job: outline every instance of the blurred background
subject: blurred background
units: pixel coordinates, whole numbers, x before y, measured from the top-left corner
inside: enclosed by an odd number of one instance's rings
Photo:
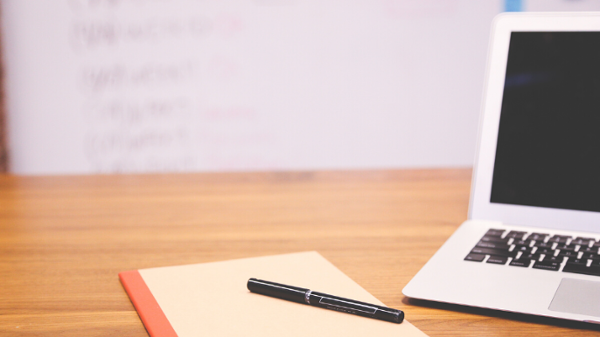
[[[505,11],[600,11],[600,0],[136,0],[1,0],[2,110],[0,117],[0,170],[28,175],[163,172],[361,169],[472,167],[474,157],[488,42],[493,16]]]

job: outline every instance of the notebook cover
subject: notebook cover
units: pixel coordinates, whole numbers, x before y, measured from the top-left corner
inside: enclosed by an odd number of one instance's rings
[[[176,333],[148,287],[137,270],[133,270],[119,273],[119,277],[123,286],[132,302],[150,336],[155,337],[177,337]]]
[[[363,337],[367,335],[388,336],[426,336],[405,319],[403,323],[397,324],[300,304],[252,293],[246,287],[247,280],[252,277],[298,286],[378,305],[384,305],[315,251],[189,265],[164,267],[124,272],[119,274],[124,287],[151,337],[166,336],[193,337],[202,335],[211,336],[298,336],[330,336]]]

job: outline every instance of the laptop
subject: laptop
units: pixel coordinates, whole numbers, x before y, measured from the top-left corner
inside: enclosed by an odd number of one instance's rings
[[[403,289],[403,295],[413,298],[600,324],[600,13],[514,13],[500,15],[494,19],[488,57],[477,153],[474,169],[468,218]]]

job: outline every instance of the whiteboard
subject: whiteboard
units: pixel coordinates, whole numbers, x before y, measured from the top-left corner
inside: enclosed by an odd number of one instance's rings
[[[10,171],[19,174],[69,174],[157,172],[406,168],[413,167],[469,167],[473,162],[489,29],[493,17],[504,9],[505,1],[455,0],[11,0],[1,0]],[[551,1],[523,2],[524,9],[577,10],[600,9],[598,1]]]

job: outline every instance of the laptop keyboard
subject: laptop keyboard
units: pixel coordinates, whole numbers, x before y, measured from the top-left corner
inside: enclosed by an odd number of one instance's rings
[[[508,231],[497,229],[490,229],[480,240],[465,258],[466,261],[483,262],[493,264],[507,265],[512,267],[531,268],[553,271],[558,271],[600,276],[600,242],[594,238],[576,237],[560,235],[552,235],[544,233],[531,233],[520,231]]]

